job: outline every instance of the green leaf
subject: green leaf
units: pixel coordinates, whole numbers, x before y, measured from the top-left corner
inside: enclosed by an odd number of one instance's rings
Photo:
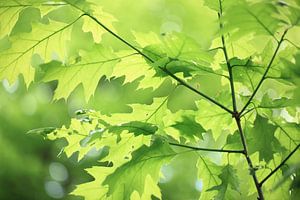
[[[109,76],[112,74],[113,68],[115,65],[121,58],[116,57],[110,50],[100,45],[95,45],[92,50],[87,52],[83,51],[79,52],[81,60],[78,62],[72,64],[68,64],[64,65],[63,63],[57,61],[53,61],[49,63],[40,66],[43,72],[44,76],[42,80],[47,81],[58,80],[58,86],[55,92],[55,98],[57,99],[64,98],[68,97],[73,90],[80,84],[82,84],[85,92],[85,96],[87,100],[93,95],[97,86],[98,82],[102,76]]]
[[[203,139],[202,133],[206,132],[202,126],[195,121],[195,117],[191,116],[182,116],[182,120],[181,121],[177,121],[176,124],[172,125],[172,127],[178,130],[182,136],[188,139],[192,142],[195,142],[195,139],[198,138]]]
[[[61,150],[57,159],[65,153],[69,159],[90,174],[84,181],[79,181],[70,198],[79,195],[86,199],[128,199],[132,200],[169,199],[197,199],[201,194],[200,199],[250,200],[259,197],[253,179],[254,173],[260,181],[277,167],[291,150],[300,140],[299,127],[300,117],[299,113],[300,81],[299,65],[300,61],[299,46],[300,5],[298,0],[278,1],[252,0],[223,0],[183,1],[179,3],[161,0],[136,2],[129,0],[125,3],[120,0],[100,2],[96,0],[2,0],[0,4],[0,82],[0,111],[5,114],[0,116],[0,139],[13,123],[15,132],[20,132],[19,117],[11,113],[25,112],[27,121],[41,122],[44,128],[31,129],[30,134],[42,134],[44,138],[54,140]],[[271,190],[285,174],[287,165],[297,163],[298,154],[293,156],[261,186],[266,199],[287,199],[297,197],[297,186],[290,187],[290,182],[298,183],[296,178],[278,186],[276,190]],[[80,109],[76,114],[77,119],[72,119],[69,126],[56,129],[52,128],[58,119],[52,119],[48,112],[39,115],[41,103],[46,107],[54,92],[54,99],[69,98],[64,104],[70,111]],[[198,179],[189,179],[189,184],[184,186],[178,177],[196,177],[194,170],[187,170],[177,176],[190,158],[187,153],[198,159]],[[38,88],[33,95],[29,92],[42,82],[52,82],[47,90]],[[166,141],[182,144],[191,144],[172,149]],[[178,161],[161,170],[176,154]],[[244,141],[249,149],[245,158],[242,154]],[[5,159],[14,160],[15,150],[12,157],[6,149]],[[63,186],[73,181],[71,173],[67,182],[59,183]],[[23,93],[23,81],[28,87],[29,93]],[[17,140],[13,136],[8,144],[10,144]],[[0,145],[4,150],[12,145]],[[20,103],[9,107],[17,99]],[[176,29],[180,32],[163,32]],[[236,150],[229,154],[225,150]],[[249,158],[254,166],[249,166]],[[35,110],[33,114],[26,111]],[[166,178],[160,179],[162,173]],[[243,135],[246,141],[240,140]],[[16,84],[9,86],[17,80]],[[37,169],[29,166],[31,170]]]
[[[224,15],[224,19],[225,27],[223,32],[232,32],[231,39],[239,38],[248,34],[253,33],[256,35],[265,35],[274,36],[276,32],[282,24],[282,20],[277,18],[276,14],[278,13],[278,9],[272,2],[258,1],[257,3],[247,4],[242,0],[239,4],[229,7]]]
[[[166,144],[159,140],[155,140],[153,144],[149,147],[143,146],[132,154],[132,159],[128,162],[116,169],[114,173],[110,175],[104,180],[103,185],[108,185],[109,187],[108,196],[112,196],[113,198],[120,199],[129,200],[131,195],[135,191],[139,192],[140,197],[144,191],[147,186],[145,181],[146,181],[147,176],[151,176],[154,182],[158,182],[160,169],[162,165],[168,163],[175,155],[173,150]]]
[[[212,60],[213,53],[206,51],[200,49],[198,44],[192,39],[183,35],[177,34],[165,34],[161,39],[160,43],[152,44],[143,48],[143,52],[151,58],[155,62],[154,64],[150,63],[156,71],[156,76],[164,77],[168,75],[162,71],[160,67],[168,69],[173,74],[177,73],[182,72],[185,77],[191,76],[192,73],[199,71],[208,71],[213,73],[212,69],[209,67]]]
[[[41,21],[34,23],[28,23],[32,21],[30,21],[25,23],[25,27],[22,27],[24,24],[20,27],[15,28],[14,34],[9,36],[9,40],[12,44],[10,48],[5,51],[0,52],[0,78],[1,80],[5,78],[11,83],[15,81],[19,74],[22,74],[26,83],[29,84],[34,78],[35,69],[31,66],[31,60],[33,55],[38,54],[43,58],[44,62],[48,62],[54,59],[60,59],[66,61],[68,57],[67,53],[67,40],[69,40],[71,36],[71,28],[81,18],[77,15],[72,21],[72,22],[68,24],[52,21],[49,23],[44,23]],[[19,64],[22,63],[22,66]]]
[[[230,115],[225,111],[215,106],[212,106],[212,104],[205,101],[205,100],[201,100],[197,102],[197,106],[199,110],[197,111],[196,120],[196,121],[200,123],[202,127],[206,130],[211,130],[213,135],[213,139],[218,139],[221,135],[223,133],[227,131],[227,132],[232,133],[236,130],[236,128],[232,119],[232,116]],[[226,126],[222,125],[226,124]]]
[[[54,131],[56,128],[52,127],[46,127],[42,128],[34,129],[28,131],[27,134],[37,134],[45,136],[50,133]]]
[[[91,11],[88,13],[90,14],[94,17],[101,21],[107,27],[111,30],[115,32],[116,32],[116,30],[113,25],[113,23],[117,21],[115,18],[115,17],[108,13],[104,12],[101,6],[97,5],[97,3],[91,3],[93,4],[89,5]],[[87,32],[91,32],[95,41],[95,42],[100,43],[102,39],[103,34],[107,33],[108,32],[101,27],[94,21],[88,17],[85,17],[84,20],[83,31]]]
[[[217,190],[218,192],[214,199],[219,200],[225,199],[225,197],[232,191],[230,190],[239,191],[239,180],[236,174],[236,170],[232,166],[228,164],[222,170],[221,174],[219,175],[218,176],[222,182],[220,183],[222,184],[213,187],[207,190],[210,191]]]
[[[265,94],[259,106],[257,107],[262,108],[274,108],[272,109],[278,108],[282,108],[290,106],[297,105],[297,104],[293,99],[289,99],[285,97],[283,97],[279,99],[274,99],[270,98],[267,94]]]
[[[11,36],[21,33],[30,33],[32,30],[31,24],[35,22],[37,22],[41,20],[41,14],[39,9],[31,7],[27,8],[26,8],[19,13],[18,21],[16,23],[12,29],[10,35]]]
[[[98,110],[103,114],[110,115],[114,113],[128,113],[132,112],[132,108],[133,104],[145,104],[150,105],[153,101],[153,95],[154,91],[150,87],[146,88],[139,88],[140,84],[141,77],[131,82],[125,82],[125,76],[108,78],[103,77],[100,81],[94,95],[90,100],[89,104],[93,109]],[[121,122],[122,123],[127,122],[127,117],[126,120]],[[129,121],[136,121],[136,119],[132,119],[134,120]],[[124,61],[120,61],[119,63]]]
[[[219,12],[220,10],[220,1],[221,3],[223,12],[225,10],[226,10],[232,6],[238,3],[239,4],[241,3],[239,2],[237,2],[233,0],[226,0],[224,1],[220,0],[222,1],[216,0],[204,0],[204,6],[206,6],[215,11]],[[240,1],[242,2],[244,1]]]
[[[54,21],[66,23],[68,24],[72,22],[74,18],[78,15],[77,11],[72,8],[71,6],[67,5],[66,6],[62,6],[54,10],[52,10],[43,17]]]
[[[294,85],[299,86],[300,84],[300,75],[299,71],[300,61],[300,54],[296,54],[295,56],[294,54],[294,62],[292,62],[288,60],[283,58],[282,60],[283,62],[283,66],[281,70],[281,78],[288,81],[288,82],[292,82]]]
[[[204,158],[201,155],[197,162],[198,172],[198,176],[201,181],[202,181],[203,185],[202,191],[200,196],[200,200],[213,199],[213,198],[216,194],[216,191],[211,191],[213,190],[207,191],[211,188],[220,183],[220,180],[217,175],[220,174],[221,170],[221,167],[216,164],[208,159]]]
[[[62,128],[52,131],[53,132],[47,134],[47,138],[52,140],[59,139],[65,139],[68,143],[64,144],[62,149],[66,154],[69,158],[73,153],[79,151],[79,159],[81,159],[90,149],[90,148],[86,146],[84,140],[89,136],[91,131],[95,130],[96,125],[95,121],[91,123],[87,123],[80,121],[82,120],[73,119],[69,128],[68,128],[64,126]]]
[[[259,160],[263,160],[267,162],[268,162],[273,159],[273,154],[277,152],[278,152],[280,145],[279,141],[276,138],[274,134],[277,127],[269,123],[268,124],[268,119],[263,117],[259,115],[257,115],[253,126],[249,131],[248,135],[254,139],[251,142],[250,149],[250,153],[259,152]]]
[[[123,131],[125,130],[129,132],[134,134],[135,136],[142,135],[154,135],[158,128],[154,125],[146,122],[135,121],[131,121],[133,122],[130,122],[115,126],[112,126],[108,128],[109,131],[115,134],[119,134]]]
[[[108,187],[105,187],[101,184],[110,174],[113,175],[115,170],[119,167],[128,162],[130,162],[132,152],[138,149],[143,145],[149,145],[150,141],[150,137],[139,135],[141,136],[136,137],[132,134],[125,133],[120,136],[121,140],[117,143],[117,136],[109,134],[104,137],[99,137],[98,140],[95,140],[88,149],[97,148],[102,148],[105,146],[109,147],[109,154],[101,160],[106,162],[109,167],[97,166],[93,166],[90,168],[86,169],[88,173],[94,177],[93,181],[83,184],[78,185],[76,189],[72,194],[79,195],[83,196],[88,199],[98,199],[99,196],[106,199],[114,199],[112,198],[106,197],[108,192]],[[149,181],[149,187],[155,187]],[[159,196],[159,191],[154,193]],[[123,200],[123,194],[120,194]],[[147,187],[144,189],[147,190]],[[85,152],[83,151],[81,154]]]

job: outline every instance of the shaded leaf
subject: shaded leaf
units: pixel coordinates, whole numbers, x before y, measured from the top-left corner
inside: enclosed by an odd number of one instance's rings
[[[230,189],[237,191],[239,191],[239,180],[236,174],[236,170],[230,165],[226,165],[222,170],[221,174],[219,175],[218,176],[222,182],[220,183],[222,184],[213,187],[207,190],[209,191],[213,190],[217,190],[218,192],[214,199],[219,200],[225,199],[225,196],[229,194],[226,193],[230,192]]]
[[[176,122],[176,124],[172,125],[172,127],[178,130],[182,136],[187,138],[188,139],[193,142],[194,142],[196,137],[197,138],[203,139],[202,133],[206,132],[202,126],[196,122],[194,117],[192,116],[183,116],[181,121]]]

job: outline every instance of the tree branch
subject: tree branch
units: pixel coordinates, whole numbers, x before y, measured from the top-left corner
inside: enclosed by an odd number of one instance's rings
[[[67,1],[66,2],[75,8],[83,12],[83,15],[88,17],[94,21],[100,26],[116,38],[138,53],[139,54],[152,63],[155,63],[155,61],[140,50],[121,37],[117,34],[115,33],[102,23],[96,18],[88,13],[87,14],[84,10],[77,6]],[[179,78],[170,72],[165,68],[163,67],[159,67],[159,68],[174,79],[178,81],[181,85],[183,85],[189,89],[193,91],[209,101],[218,106],[224,110],[231,114],[233,114],[233,111],[232,111],[226,107],[215,100],[211,98],[205,94],[199,91],[195,88],[188,84],[184,81]]]
[[[275,173],[279,170],[292,155],[297,151],[300,146],[300,144],[298,144],[294,149],[277,167],[273,170],[259,183],[261,187],[274,173]]]
[[[235,119],[238,129],[243,147],[243,153],[246,159],[249,169],[254,172],[251,174],[254,181],[255,185],[258,195],[258,199],[260,200],[264,200],[264,197],[263,192],[258,180],[253,166],[252,161],[249,155],[245,136],[243,132],[243,131],[240,119],[240,114],[237,110],[235,92],[234,85],[234,81],[232,72],[232,68],[230,64],[227,52],[224,35],[222,33],[221,38],[223,47],[223,51],[227,66],[229,74],[229,76],[231,91],[233,107],[233,116]],[[220,29],[223,29],[223,25],[221,21],[222,13],[222,4],[221,0],[219,0],[219,5],[220,11],[218,12],[218,16],[220,25]]]
[[[283,41],[284,41],[284,38],[287,33],[288,29],[286,29],[283,34],[280,40],[270,61],[262,77],[257,86],[250,97],[245,105],[240,112],[240,114],[242,114],[248,106],[256,94],[258,90],[262,84],[265,79],[266,75],[267,77],[268,72],[272,65]]]
[[[210,97],[203,93],[199,91],[190,85],[186,83],[186,82],[175,75],[173,74],[165,68],[161,67],[159,67],[159,68],[174,79],[182,85],[193,91],[206,99],[218,106],[229,113],[233,115],[233,111],[232,111],[226,107]]]
[[[170,145],[186,148],[192,149],[198,151],[202,151],[215,152],[230,153],[238,153],[242,154],[245,152],[242,150],[229,150],[219,149],[203,148],[190,146],[182,144],[175,143],[169,142]]]
[[[236,101],[234,85],[232,70],[232,68],[230,64],[228,55],[226,46],[224,34],[222,32],[221,38],[222,44],[222,48],[224,55],[228,71],[229,75],[230,86],[231,90],[232,101],[233,107],[233,112],[236,113],[237,113]],[[218,13],[219,25],[221,31],[223,28],[223,23],[221,21],[221,17],[223,13],[222,9],[222,5],[221,0],[219,0],[220,8],[220,12]]]
[[[244,150],[244,154],[246,158],[246,160],[248,164],[249,168],[253,173],[251,174],[253,178],[258,194],[258,200],[264,200],[264,197],[262,189],[255,172],[252,161],[249,155],[247,146],[246,139],[244,135],[240,120],[239,116],[236,116],[235,119],[237,124],[241,139]]]

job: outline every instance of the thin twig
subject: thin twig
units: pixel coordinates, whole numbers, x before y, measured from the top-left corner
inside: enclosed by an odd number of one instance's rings
[[[284,39],[284,41],[286,41],[295,47],[299,50],[300,48],[300,46],[297,46],[295,43],[288,39]]]
[[[224,55],[228,71],[229,75],[230,86],[231,90],[232,100],[233,108],[233,112],[236,113],[237,111],[236,102],[235,93],[233,77],[232,68],[229,59],[226,46],[224,34],[221,35],[222,47],[224,48],[222,48]],[[222,6],[221,1],[219,1],[220,5],[220,12],[218,13],[219,25],[221,31],[223,29],[223,25],[221,21],[222,11]]]
[[[217,149],[206,148],[196,147],[190,146],[182,144],[175,143],[169,142],[170,145],[186,148],[192,149],[198,151],[204,151],[215,152],[230,153],[238,153],[242,154],[245,152],[242,150],[233,150]]]
[[[256,108],[252,108],[248,110],[243,113],[240,117],[243,117],[244,116],[255,109]]]
[[[218,106],[224,110],[231,114],[233,114],[233,111],[232,111],[225,106],[221,104],[215,100],[203,93],[199,91],[175,75],[173,74],[165,68],[161,67],[159,67],[159,68],[174,79],[176,80],[182,85],[193,91],[206,99]]]
[[[287,33],[288,29],[286,29],[282,35],[280,41],[279,41],[277,46],[271,59],[262,77],[257,86],[250,97],[245,105],[240,112],[240,114],[242,114],[248,106],[256,94],[258,90],[262,84],[265,79],[266,75],[267,77],[268,72],[272,65],[283,41],[284,41],[284,38]]]
[[[279,170],[292,155],[297,151],[300,146],[300,144],[298,144],[294,149],[277,167],[273,170],[259,183],[261,186],[275,173]]]

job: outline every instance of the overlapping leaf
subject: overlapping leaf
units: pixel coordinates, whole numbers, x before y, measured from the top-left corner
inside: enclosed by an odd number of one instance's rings
[[[268,119],[265,118],[259,115],[257,115],[253,128],[247,133],[252,135],[249,137],[253,137],[252,143],[250,148],[253,153],[257,151],[259,152],[259,156],[260,160],[264,160],[264,161],[268,162],[273,159],[273,154],[280,151],[280,145],[279,141],[275,138],[274,134],[277,127],[273,125],[268,123]]]
[[[111,51],[107,49],[100,45],[96,45],[89,51],[79,52],[79,61],[73,64],[64,64],[57,61],[53,61],[49,63],[40,66],[42,70],[43,77],[43,81],[47,81],[58,80],[58,86],[55,92],[55,98],[60,99],[58,98],[68,97],[73,90],[80,84],[82,84],[84,89],[86,98],[89,99],[94,92],[97,86],[98,82],[103,75],[108,77],[112,74],[113,68],[117,62],[119,62],[121,58],[116,57]]]
[[[221,174],[218,176],[222,182],[221,184],[213,187],[207,191],[216,190],[218,191],[218,194],[213,198],[219,200],[223,199],[227,199],[225,197],[233,194],[227,194],[231,192],[231,190],[238,191],[239,191],[239,182],[238,178],[236,174],[236,170],[230,165],[225,165],[227,166],[223,167]]]
[[[64,127],[50,133],[53,129],[38,129],[34,132],[45,134],[51,139],[65,140],[62,150],[69,156],[78,156],[80,163],[87,159],[95,159],[97,163],[84,165],[95,180],[78,186],[73,193],[89,199],[140,199],[163,198],[157,185],[161,166],[169,162],[176,154],[168,143],[156,138],[174,139],[180,142],[182,138],[198,147],[216,148],[216,152],[198,153],[199,182],[203,185],[200,199],[227,199],[256,198],[257,192],[253,184],[248,188],[242,184],[248,183],[254,173],[261,180],[285,158],[286,153],[299,144],[299,104],[297,100],[299,96],[299,47],[292,41],[297,41],[296,35],[299,22],[299,4],[295,1],[280,2],[219,0],[205,1],[204,5],[208,6],[215,15],[218,30],[210,50],[204,49],[185,33],[164,33],[159,36],[155,33],[146,34],[137,32],[133,34],[138,45],[132,44],[116,34],[116,30],[113,25],[116,20],[113,16],[104,12],[97,1],[45,1],[27,0],[20,4],[16,1],[0,2],[0,79],[8,79],[11,83],[22,73],[27,84],[33,80],[44,81],[59,81],[55,93],[55,99],[68,97],[78,85],[83,85],[86,101],[93,95],[95,90],[100,94],[94,98],[103,108],[100,113],[90,112],[80,120],[72,120],[69,128]],[[169,80],[166,71],[173,75],[183,77],[189,85],[204,93],[228,109],[222,109],[198,93],[193,93],[183,84],[177,86]],[[102,39],[107,31],[113,34],[115,39],[123,42],[132,49],[116,52],[106,46]],[[241,129],[244,133],[254,167],[251,167],[240,153],[227,155],[221,147],[237,150],[245,148],[241,142]],[[277,172],[263,188],[266,197],[275,198],[279,192],[272,194],[269,189],[273,186],[272,181],[280,180],[281,174]],[[250,96],[254,97],[241,115],[236,115],[232,101],[232,96],[236,96],[238,112],[244,106]],[[278,43],[284,30],[294,31],[294,35],[288,33],[285,39]],[[287,186],[281,187],[285,198],[289,197]],[[105,149],[105,155],[93,157],[93,153],[98,152]],[[235,87],[235,93],[231,96],[230,80]],[[238,128],[234,118],[239,118],[242,127]],[[107,96],[102,95],[104,90],[109,91]],[[229,54],[224,56],[225,46]],[[233,74],[227,72],[232,66]],[[235,165],[244,167],[238,170]],[[101,84],[96,90],[99,80]],[[253,94],[256,87],[258,92]],[[297,157],[290,160],[295,162]]]
[[[132,192],[136,190],[141,196],[144,190],[146,178],[149,174],[156,183],[159,178],[159,172],[162,165],[170,161],[175,154],[173,150],[168,146],[160,141],[156,140],[150,147],[143,146],[132,154],[132,159],[127,163],[118,168],[115,172],[107,177],[103,183],[105,185],[109,185],[108,196],[118,199],[124,199],[129,200]]]

